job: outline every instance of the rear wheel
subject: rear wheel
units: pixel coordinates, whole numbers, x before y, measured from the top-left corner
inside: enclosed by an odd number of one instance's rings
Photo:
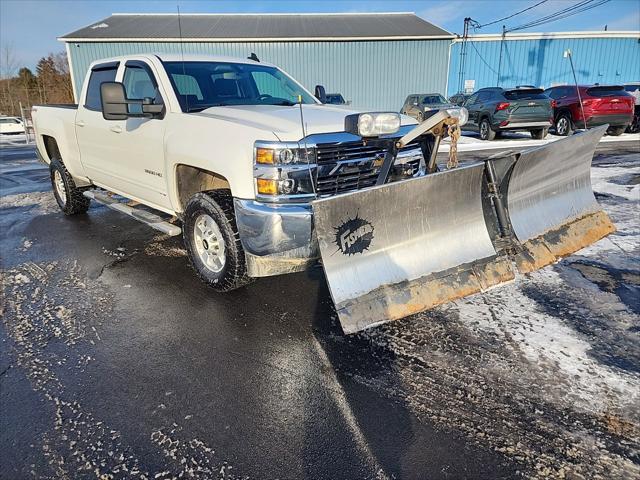
[[[562,136],[566,136],[571,135],[573,131],[573,127],[572,122],[570,116],[566,113],[561,113],[557,118],[555,124],[555,130],[556,134]]]
[[[496,132],[492,128],[488,119],[484,118],[481,122],[479,127],[480,139],[489,141],[494,140],[496,136]]]
[[[79,189],[75,184],[74,180],[60,160],[53,158],[50,164],[50,177],[55,198],[61,210],[67,215],[73,215],[86,212],[90,205],[90,199],[83,196],[84,189]]]
[[[607,134],[611,136],[620,136],[625,130],[625,126],[618,126],[614,127],[610,127],[607,131]]]
[[[196,193],[189,201],[185,210],[183,225],[183,238],[192,265],[201,279],[218,291],[223,292],[230,291],[241,287],[251,282],[251,278],[247,276],[245,255],[239,237],[236,224],[232,198],[229,190],[216,190],[216,191]]]
[[[539,129],[535,129],[530,131],[532,138],[535,139],[539,140],[543,139],[547,136],[548,132],[548,128],[543,128]]]

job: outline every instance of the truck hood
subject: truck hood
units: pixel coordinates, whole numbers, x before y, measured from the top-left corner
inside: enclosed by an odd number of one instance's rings
[[[272,133],[281,141],[297,141],[304,137],[301,122],[300,105],[290,106],[256,105],[240,105],[238,106],[230,106],[212,107],[196,114],[202,116],[235,123]],[[356,110],[342,106],[314,104],[303,104],[302,109],[306,134],[341,132],[344,131],[344,120],[347,115],[363,112],[360,110]],[[402,116],[402,125],[416,124],[415,120],[410,117]]]

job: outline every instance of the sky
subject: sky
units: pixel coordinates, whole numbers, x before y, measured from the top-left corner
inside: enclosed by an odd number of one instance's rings
[[[541,0],[385,0],[324,0],[307,1],[303,0],[257,1],[247,0],[228,1],[224,0],[23,0],[0,0],[0,51],[11,50],[18,66],[33,68],[41,57],[64,50],[64,44],[55,39],[60,36],[96,22],[114,13],[130,13],[175,12],[178,4],[182,13],[318,12],[414,12],[424,19],[453,33],[461,33],[464,17],[469,16],[482,24],[490,22],[535,4]],[[574,16],[525,31],[532,32],[603,30],[607,24],[608,30],[640,30],[640,2],[636,0],[611,0],[610,2]],[[508,27],[517,26],[574,4],[579,0],[548,0],[544,3],[505,22]],[[502,23],[481,29],[480,33],[497,33],[501,31]]]

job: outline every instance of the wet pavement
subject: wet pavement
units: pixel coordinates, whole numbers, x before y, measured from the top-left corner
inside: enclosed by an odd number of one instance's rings
[[[636,143],[603,144],[594,160],[593,179],[598,198],[618,227],[618,233],[554,265],[513,283],[352,337],[342,335],[320,267],[301,274],[262,279],[242,290],[220,296],[201,284],[188,266],[180,238],[168,238],[127,217],[94,204],[86,215],[65,218],[58,210],[48,185],[48,170],[36,162],[32,147],[2,146],[0,152],[0,244],[4,310],[0,331],[0,478],[295,479],[640,478],[640,265],[639,254],[640,153]]]

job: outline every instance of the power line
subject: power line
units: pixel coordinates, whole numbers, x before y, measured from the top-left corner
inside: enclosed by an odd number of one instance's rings
[[[476,53],[480,59],[485,65],[488,69],[492,71],[493,73],[498,74],[489,64],[482,56],[476,47],[473,40],[472,39],[469,43],[474,49]]]
[[[506,29],[505,32],[511,32],[525,29],[549,23],[572,16],[576,14],[584,12],[609,2],[611,0],[583,0],[575,4],[540,18],[512,28]]]
[[[477,26],[478,29],[495,24],[514,17],[518,15],[534,8],[542,4],[547,2],[549,0],[543,0],[531,6],[510,15],[494,21],[484,24]]]

